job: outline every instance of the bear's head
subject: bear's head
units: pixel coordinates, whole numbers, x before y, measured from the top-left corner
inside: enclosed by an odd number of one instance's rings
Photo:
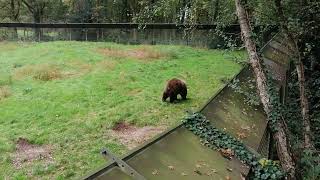
[[[164,91],[163,94],[162,100],[163,102],[166,101],[167,98],[169,97],[167,91]]]

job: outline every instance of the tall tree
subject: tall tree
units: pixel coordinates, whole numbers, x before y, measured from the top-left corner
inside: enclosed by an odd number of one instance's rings
[[[273,106],[270,101],[270,95],[268,92],[268,87],[267,80],[266,76],[262,67],[261,61],[256,50],[256,44],[252,38],[252,31],[250,27],[249,20],[246,11],[243,6],[240,0],[235,0],[236,6],[237,15],[239,20],[240,28],[241,26],[242,37],[249,56],[250,63],[254,71],[256,79],[257,87],[260,97],[262,103],[265,111],[269,119],[273,110]],[[273,135],[274,140],[275,138],[277,149],[278,155],[280,159],[281,164],[283,168],[288,175],[288,179],[295,179],[295,164],[291,156],[291,154],[288,148],[289,147],[285,131],[282,122],[276,122],[277,130]]]
[[[44,18],[46,8],[54,2],[53,0],[21,0],[22,2],[27,8],[29,12],[32,16],[35,23],[39,23],[43,22],[43,16]],[[42,32],[41,29],[37,28],[35,28],[35,39],[37,39],[41,37],[42,36]]]

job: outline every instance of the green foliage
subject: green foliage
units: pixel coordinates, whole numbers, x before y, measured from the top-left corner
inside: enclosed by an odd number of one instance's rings
[[[288,88],[288,94],[287,101],[285,105],[284,113],[289,132],[290,132],[289,136],[292,144],[293,144],[293,149],[294,155],[299,157],[299,160],[297,162],[297,168],[300,175],[305,179],[320,179],[320,168],[319,164],[320,160],[319,154],[313,150],[306,150],[302,149],[302,147],[304,140],[303,138],[302,119],[300,107],[299,91],[299,87],[297,73],[294,71],[292,71],[289,77]],[[313,106],[312,105],[310,110],[311,124],[311,129],[313,133],[313,140],[315,147],[319,149],[320,145],[319,136],[319,129],[320,125],[319,110],[317,107],[319,104],[319,95],[318,97],[319,89],[318,83],[319,76],[319,72],[314,72],[309,80],[309,85],[310,89],[309,98],[310,102]]]
[[[302,156],[302,157],[299,163],[299,170],[303,172],[303,179],[308,180],[313,179],[311,180],[320,179],[320,158],[319,153],[311,150],[304,150]]]
[[[268,122],[270,130],[274,133],[278,130],[278,126],[277,123],[281,123],[283,114],[283,107],[281,103],[279,93],[276,89],[277,86],[276,86],[274,81],[271,79],[271,75],[269,73],[268,76],[268,93],[270,98],[269,100],[272,108],[271,111],[268,115]]]
[[[152,1],[148,0],[89,0],[70,0],[66,1],[38,0],[26,0],[27,3],[36,8],[45,5],[42,17],[43,22],[84,22],[88,23],[93,22],[132,22],[149,23],[153,22],[162,23],[187,23],[194,24],[198,23],[203,24],[234,24],[236,20],[234,1],[212,0],[156,0]],[[33,13],[28,13],[28,9],[21,0],[14,0],[15,6],[14,12],[19,12],[17,19],[11,17],[10,0],[2,0],[0,3],[0,8],[5,9],[0,12],[0,21],[27,21],[33,21]]]
[[[249,151],[244,144],[235,138],[227,134],[227,133],[216,128],[210,124],[209,120],[206,119],[206,117],[199,113],[194,113],[184,118],[183,122],[185,127],[191,131],[196,135],[200,137],[203,144],[213,149],[230,149],[234,152],[236,157],[240,160],[245,163],[253,169],[252,179],[260,180],[261,179],[280,179],[284,176],[279,165],[277,162],[258,157]]]

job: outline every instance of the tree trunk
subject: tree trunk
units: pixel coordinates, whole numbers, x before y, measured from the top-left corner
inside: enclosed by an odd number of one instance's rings
[[[252,32],[250,27],[248,18],[246,12],[241,3],[241,0],[235,0],[236,5],[236,9],[242,34],[242,37],[248,53],[250,62],[255,74],[258,92],[265,111],[269,118],[272,109],[272,105],[270,102],[270,96],[267,90],[267,79],[262,67],[261,62],[256,50],[256,43],[252,40],[251,35]],[[287,174],[288,179],[295,179],[295,164],[292,158],[288,148],[288,144],[286,134],[283,125],[280,121],[276,123],[277,128],[277,132],[273,134],[273,138],[275,139],[277,150],[278,155],[283,169]]]
[[[42,32],[41,34],[41,29],[39,28],[35,28],[34,31],[35,35],[34,33],[34,38],[36,41],[40,41],[41,40]],[[37,11],[35,11],[34,14],[34,22],[37,23],[41,23],[41,16],[39,12]]]
[[[310,137],[311,135],[311,130],[309,114],[309,107],[308,100],[306,96],[305,88],[305,84],[304,67],[303,63],[299,60],[296,65],[296,70],[298,75],[298,79],[300,91],[300,101],[302,110],[301,113],[302,113],[304,132],[303,131],[304,139],[304,147],[309,149],[314,147],[311,139]]]
[[[11,12],[10,19],[15,22],[19,22],[18,21],[20,14],[20,0],[19,2],[18,0],[16,5],[15,2],[17,0],[11,0],[10,3],[10,10]],[[14,39],[18,39],[18,32],[16,27],[14,27],[13,30],[13,37]]]
[[[189,17],[188,17],[190,12],[188,11],[190,11],[190,7],[191,7],[190,1],[186,0],[183,0],[182,3],[182,7],[181,16],[180,23],[182,24],[189,23],[187,22]]]
[[[214,12],[213,19],[214,22],[212,23],[216,23],[217,19],[220,9],[220,0],[215,0],[215,8]]]

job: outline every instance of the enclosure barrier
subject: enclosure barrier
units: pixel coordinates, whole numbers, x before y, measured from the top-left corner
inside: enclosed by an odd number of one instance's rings
[[[124,23],[73,23],[39,23],[0,23],[0,40],[13,41],[83,41],[113,42],[125,44],[162,44],[185,45],[210,48],[224,48],[226,45],[226,37],[232,37],[235,43],[240,41],[240,29],[238,25],[232,25],[225,27],[217,27],[216,25],[200,24],[189,25],[187,24],[162,24],[158,23],[148,24]]]

